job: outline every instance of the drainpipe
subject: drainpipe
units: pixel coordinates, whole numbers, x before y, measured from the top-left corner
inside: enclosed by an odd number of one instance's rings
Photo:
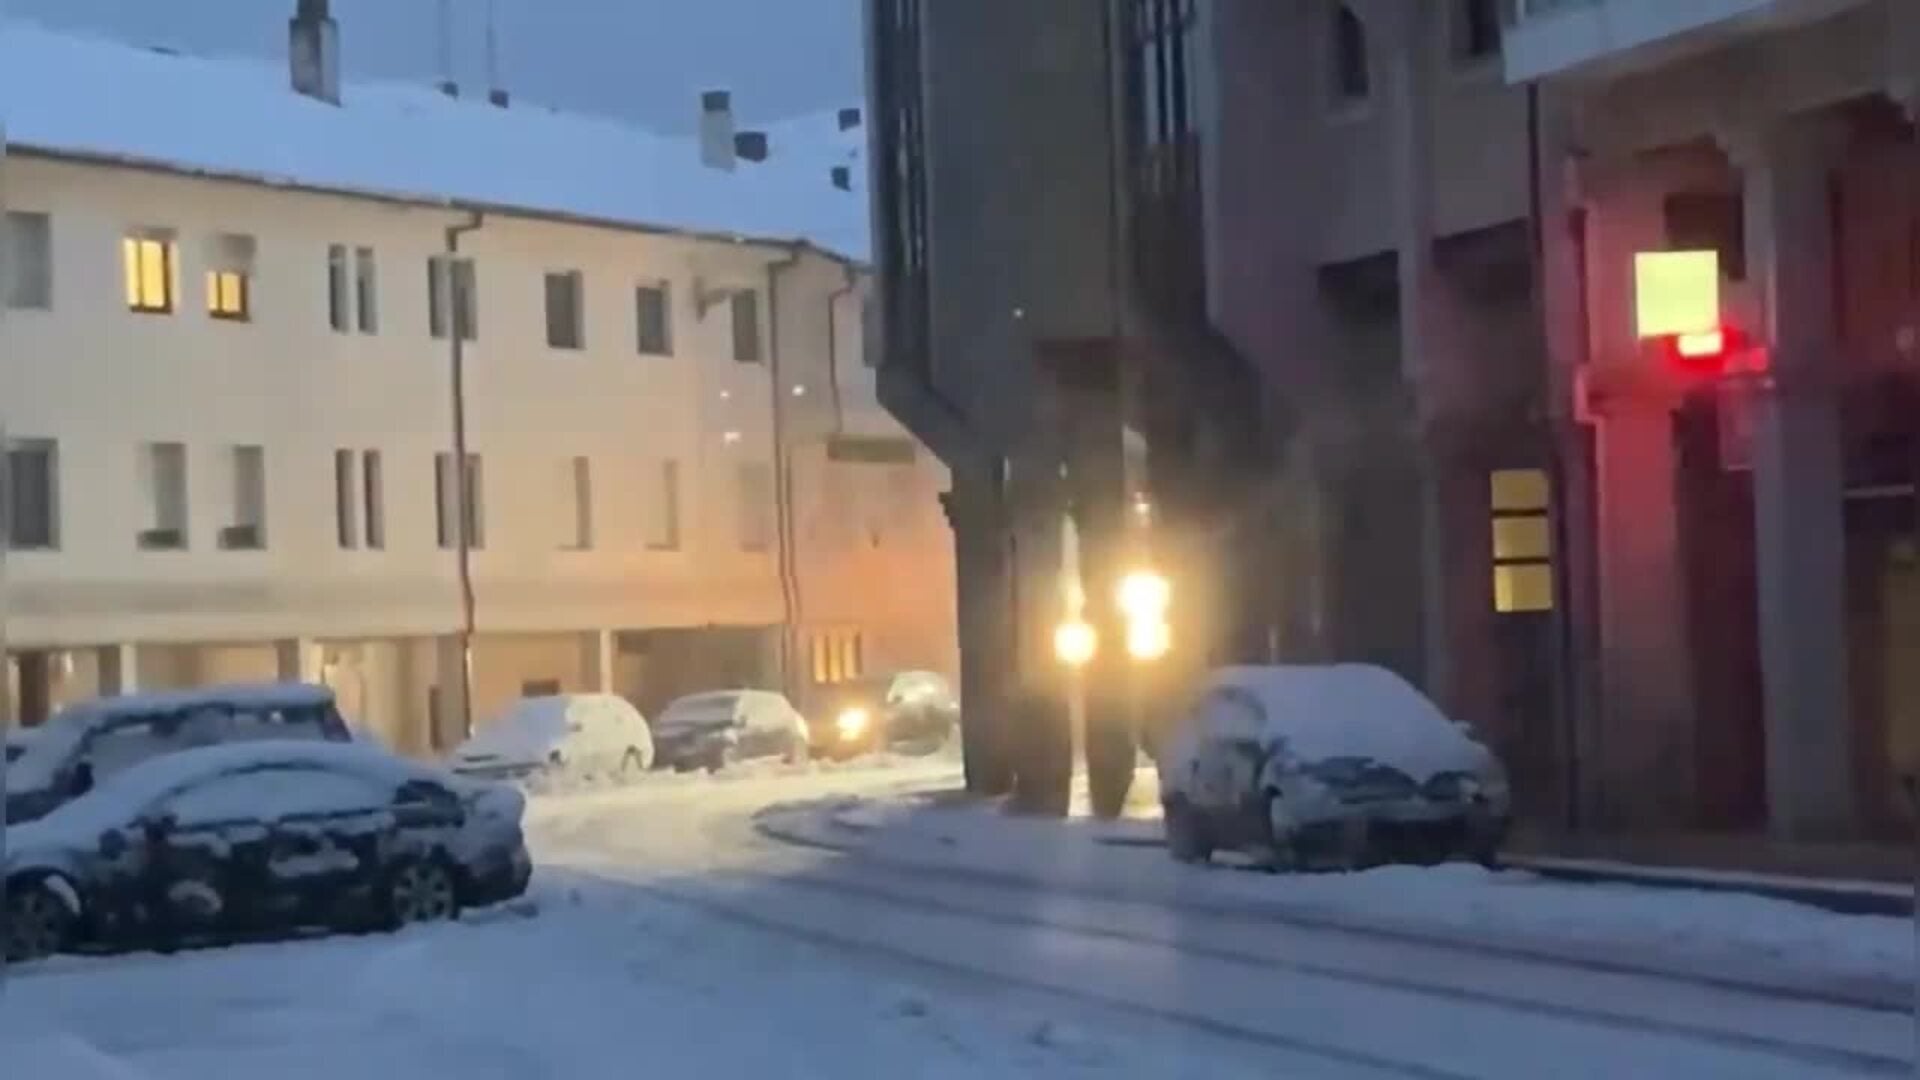
[[[464,340],[466,326],[454,269],[463,235],[476,232],[484,225],[484,214],[474,210],[466,222],[447,227],[445,235],[446,264],[439,287],[443,292],[450,346],[453,465],[456,505],[454,509],[457,569],[461,606],[460,646],[463,687],[461,697],[461,730],[466,738],[473,734],[473,642],[476,626],[476,603],[471,569],[472,539],[469,530],[472,500],[468,454]]]
[[[839,344],[838,313],[840,301],[856,292],[856,273],[849,264],[845,269],[845,276],[843,285],[830,294],[826,301],[828,366],[829,385],[834,414],[834,430],[836,434],[844,433],[844,409],[838,370]]]
[[[784,256],[766,264],[769,373],[773,434],[777,543],[777,565],[782,590],[782,621],[779,647],[783,690],[791,696],[794,690],[793,666],[797,648],[797,621],[800,616],[801,599],[793,548],[791,463],[787,443],[787,393],[784,379],[780,325],[779,286],[785,272],[800,264],[804,248],[794,243]]]

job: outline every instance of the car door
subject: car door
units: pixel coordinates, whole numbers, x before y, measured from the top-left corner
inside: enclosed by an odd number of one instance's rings
[[[286,770],[261,768],[217,773],[174,791],[140,814],[132,832],[140,848],[138,892],[150,928],[158,937],[170,942],[205,934],[259,931],[276,926],[269,868],[273,833],[267,816],[285,788]]]
[[[269,830],[269,843],[260,894],[275,925],[286,926],[338,921],[341,912],[360,908],[378,882],[388,838],[399,820],[393,785],[346,767],[316,765],[273,770],[279,786],[272,806],[262,812]]]
[[[768,700],[765,695],[756,692],[741,695],[735,707],[739,731],[738,756],[744,759],[764,758],[771,753],[773,722]]]

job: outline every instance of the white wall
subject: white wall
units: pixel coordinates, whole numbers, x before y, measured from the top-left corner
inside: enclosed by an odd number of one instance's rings
[[[450,445],[448,344],[427,334],[427,265],[453,213],[174,175],[14,156],[6,166],[8,207],[53,215],[53,310],[6,312],[6,364],[0,368],[0,413],[13,437],[58,439],[60,462],[60,550],[18,553],[9,563],[12,635],[17,646],[114,641],[245,641],[277,636],[356,637],[446,632],[458,624],[453,554],[436,546],[432,456]],[[694,279],[713,287],[761,287],[776,250],[521,219],[494,219],[463,243],[479,263],[479,340],[468,348],[470,444],[484,459],[485,548],[474,559],[482,631],[776,622],[780,608],[773,553],[741,553],[736,537],[736,463],[771,456],[768,369],[732,361],[727,306],[695,318]],[[184,441],[190,450],[191,542],[186,552],[139,552],[134,539],[148,517],[139,450],[144,441]],[[332,453],[339,447],[382,451],[385,475],[386,550],[341,550],[336,540]],[[177,229],[180,286],[174,315],[131,314],[124,303],[119,241],[138,225]],[[377,249],[381,311],[378,335],[332,332],[327,318],[326,247],[334,242]],[[267,550],[229,553],[215,546],[231,489],[222,450],[235,443],[267,448]],[[219,232],[251,233],[258,245],[251,323],[208,319],[202,283],[205,243]],[[580,269],[587,287],[585,351],[546,347],[542,272]],[[560,551],[562,462],[577,454],[593,458],[594,550]],[[673,358],[636,354],[634,284],[663,278],[673,283]],[[681,550],[650,552],[644,542],[653,479],[667,458],[681,461]],[[858,318],[846,319],[847,351],[857,356]]]

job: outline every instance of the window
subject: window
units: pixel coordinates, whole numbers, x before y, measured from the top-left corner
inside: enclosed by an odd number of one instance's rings
[[[476,340],[477,334],[476,271],[471,258],[435,256],[430,259],[428,269],[430,334],[436,338],[446,338],[449,332],[449,310],[453,312],[462,340]]]
[[[743,290],[732,294],[730,301],[732,328],[732,350],[735,361],[742,363],[762,363],[762,356],[760,334],[759,294],[751,290]]]
[[[14,550],[53,550],[59,547],[58,454],[53,440],[15,439],[8,445],[6,455],[6,483],[5,522],[8,547]]]
[[[590,550],[593,546],[593,507],[590,457],[576,456],[566,462],[562,482],[569,504],[562,518],[565,534],[560,545],[564,548],[581,551]]]
[[[655,285],[643,285],[636,289],[637,347],[640,354],[666,356],[672,353],[669,286],[665,283]]]
[[[219,543],[222,550],[260,550],[266,546],[266,473],[263,447],[255,445],[232,446],[229,455],[232,485],[231,522],[220,531]]]
[[[1371,93],[1367,34],[1364,23],[1348,4],[1340,3],[1334,13],[1331,44],[1332,76],[1332,100],[1338,105],[1364,101]]]
[[[328,302],[329,324],[333,331],[345,333],[350,327],[349,271],[347,250],[344,245],[335,244],[328,247]]]
[[[384,513],[384,481],[381,451],[369,449],[362,452],[362,483],[363,517],[365,546],[370,550],[382,550],[385,546]]]
[[[123,274],[128,308],[134,312],[164,314],[174,310],[175,246],[171,232],[149,230],[132,233],[123,238]]]
[[[1456,62],[1466,66],[1498,56],[1501,48],[1504,11],[1508,0],[1452,0],[1453,19],[1451,31],[1452,50]]]
[[[680,548],[679,487],[679,464],[675,459],[661,462],[658,478],[658,486],[647,522],[647,548],[660,551],[675,551]]]
[[[250,321],[250,289],[255,260],[256,244],[250,235],[224,234],[214,238],[208,249],[206,278],[207,310],[211,317],[231,321]]]
[[[863,675],[864,647],[863,637],[860,631],[827,631],[812,635],[809,641],[809,656],[812,679],[815,684],[836,684],[857,679]]]
[[[1493,604],[1499,613],[1549,612],[1554,606],[1554,585],[1552,565],[1552,536],[1549,517],[1550,485],[1546,472],[1538,469],[1496,470],[1491,476],[1491,535],[1493,562]]]
[[[188,547],[188,483],[186,447],[181,442],[148,443],[144,449],[146,487],[151,513],[149,526],[138,534],[138,546],[144,550],[182,550]]]
[[[1670,193],[1664,198],[1662,208],[1665,235],[1669,249],[1683,251],[1715,251],[1719,253],[1722,274],[1729,281],[1738,282],[1746,280],[1746,254],[1744,197],[1738,192],[1681,191]]]
[[[557,696],[563,692],[561,680],[547,678],[522,681],[521,696],[525,698],[536,698]]]
[[[455,473],[454,454],[443,452],[435,455],[435,478],[437,517],[437,539],[440,547],[447,549],[457,548],[464,533],[468,549],[481,549],[484,545],[484,511],[482,489],[482,471],[480,455],[472,453],[467,454],[464,471],[465,491],[461,490],[461,477]]]
[[[10,211],[5,214],[5,247],[0,253],[0,266],[5,269],[7,306],[16,309],[49,309],[51,305],[51,240],[49,215],[42,213]]]
[[[356,489],[356,469],[355,452],[350,449],[336,449],[334,459],[334,479],[336,503],[336,535],[339,548],[351,551],[359,546],[358,497]]]
[[[773,487],[770,467],[763,463],[741,463],[738,468],[738,527],[740,548],[744,551],[761,552],[768,550],[771,545],[773,531]]]
[[[378,332],[378,301],[377,276],[374,249],[362,246],[355,249],[354,266],[354,292],[357,316],[357,328],[361,334],[374,334]]]
[[[579,271],[549,272],[545,277],[545,298],[548,346],[558,349],[578,350],[584,348],[583,279]]]

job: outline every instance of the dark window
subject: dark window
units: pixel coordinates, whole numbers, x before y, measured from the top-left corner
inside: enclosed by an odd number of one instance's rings
[[[1675,192],[1667,196],[1663,203],[1664,227],[1669,248],[1673,250],[1713,250],[1719,253],[1722,273],[1730,281],[1744,281],[1746,277],[1746,262],[1743,197],[1731,192]]]
[[[6,274],[7,307],[19,309],[47,309],[51,307],[51,237],[49,216],[44,213],[10,211],[5,214],[4,252],[0,252],[0,266]]]
[[[1332,40],[1332,91],[1336,104],[1365,100],[1371,93],[1367,35],[1364,24],[1351,7],[1343,3],[1339,5],[1334,17]]]
[[[545,303],[548,345],[552,348],[574,350],[583,349],[584,343],[583,279],[579,271],[550,272],[545,275]]]
[[[362,498],[364,505],[364,531],[366,547],[371,550],[382,550],[385,545],[384,512],[384,484],[382,456],[379,450],[370,449],[362,452]]]
[[[482,471],[479,454],[467,454],[465,474],[465,500],[462,506],[460,484],[453,467],[454,455],[443,452],[435,455],[436,529],[439,546],[448,549],[456,547],[460,538],[460,528],[463,523],[469,549],[478,549],[484,546],[482,483]]]
[[[328,297],[329,325],[335,332],[346,332],[350,326],[349,306],[350,302],[348,255],[345,245],[334,244],[328,247]]]
[[[925,124],[922,0],[890,0],[874,5],[868,45],[874,68],[872,111],[878,232],[875,248],[883,272],[875,343],[868,347],[879,355],[875,366],[895,364],[923,372],[929,359],[930,291],[928,256],[928,199]]]
[[[369,247],[358,247],[355,252],[354,273],[354,290],[357,309],[357,326],[360,333],[367,334],[378,333],[378,301],[377,274],[374,250]]]
[[[669,287],[664,283],[657,285],[641,286],[636,289],[637,346],[641,354],[666,356],[672,353]]]
[[[359,530],[357,514],[359,503],[356,490],[355,452],[349,449],[338,449],[335,453],[334,465],[336,496],[336,534],[338,546],[342,549],[353,549],[359,547]]]
[[[756,364],[762,362],[760,315],[759,310],[759,294],[751,290],[743,290],[732,294],[730,302],[732,326],[732,349],[735,362]]]
[[[448,336],[449,308],[453,311],[463,340],[475,340],[477,336],[476,276],[473,261],[468,258],[453,258],[450,264],[448,256],[436,256],[430,259],[428,267],[430,334],[438,339]]]
[[[17,550],[58,548],[59,506],[56,444],[51,440],[13,440],[7,451],[5,483],[5,534],[10,548]]]
[[[1503,16],[1506,0],[1454,0],[1453,48],[1456,59],[1465,62],[1479,61],[1498,55],[1501,49]]]

